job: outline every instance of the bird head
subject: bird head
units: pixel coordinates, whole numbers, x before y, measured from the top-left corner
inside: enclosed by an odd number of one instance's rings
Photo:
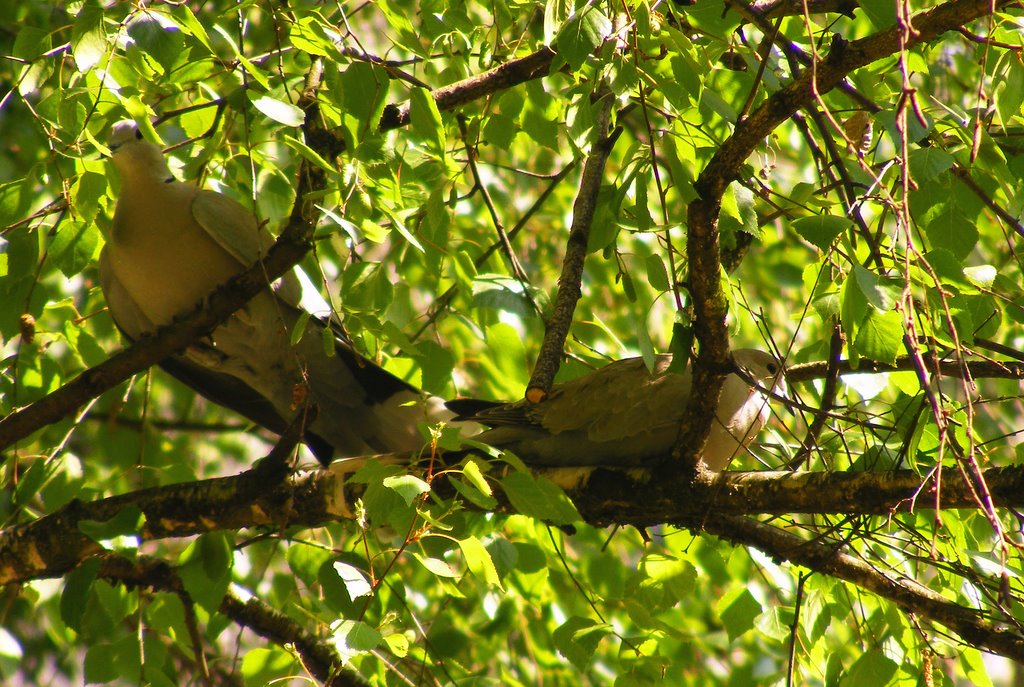
[[[771,354],[757,349],[738,349],[733,352],[733,360],[740,376],[753,386],[757,386],[774,394],[786,396],[788,392],[784,376],[784,367],[781,361]]]
[[[144,139],[136,123],[130,120],[122,120],[113,125],[108,142],[112,160],[124,180],[128,177],[150,177],[162,182],[170,180],[172,176],[160,148],[156,145]]]

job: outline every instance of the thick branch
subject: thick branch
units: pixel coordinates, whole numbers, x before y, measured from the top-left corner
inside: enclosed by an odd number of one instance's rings
[[[342,461],[329,471],[316,471],[300,477],[269,481],[260,466],[236,476],[181,483],[114,496],[85,504],[75,501],[55,513],[22,525],[0,531],[0,586],[9,581],[64,574],[87,557],[101,552],[101,546],[83,533],[78,525],[85,520],[106,522],[126,508],[138,508],[146,518],[140,536],[148,539],[182,536],[217,530],[232,530],[264,526],[279,528],[295,525],[311,527],[339,519],[350,519],[355,516],[348,505],[361,495],[365,485],[346,482],[343,476],[358,468],[360,461]]]
[[[722,473],[708,483],[688,483],[658,474],[657,479],[637,480],[635,472],[562,469],[548,475],[568,487],[582,515],[598,526],[613,522],[643,526],[672,522],[703,530],[858,585],[957,632],[968,643],[1021,660],[1024,656],[1024,636],[980,619],[978,611],[955,604],[911,580],[891,578],[865,562],[842,552],[827,543],[805,541],[787,532],[740,516],[744,513],[835,513],[880,514],[934,508],[975,508],[971,490],[953,470],[943,476],[941,499],[936,499],[931,483],[923,488],[917,473]],[[340,463],[328,471],[321,470],[270,486],[252,472],[235,477],[169,486],[80,505],[0,533],[0,585],[60,575],[102,549],[80,534],[78,523],[85,519],[104,520],[131,504],[146,513],[146,536],[184,536],[212,530],[267,525],[279,530],[292,525],[314,525],[355,516],[347,504],[360,493],[363,485],[346,485]],[[1024,506],[1024,468],[989,469],[984,476],[1000,506]],[[272,622],[249,620],[245,606],[226,601],[222,611],[275,641],[285,636],[264,612],[256,615]],[[118,568],[104,572],[105,576],[132,582],[131,575]],[[157,586],[159,578],[145,577],[133,583]]]
[[[584,518],[593,525],[627,524],[642,527],[699,519],[717,511],[736,515],[817,514],[880,515],[931,509],[973,509],[977,507],[971,488],[955,470],[943,473],[939,499],[933,485],[916,472],[723,472],[706,481],[694,482],[680,472],[596,468],[562,469],[540,472],[566,489]],[[364,464],[361,460],[338,461],[327,470],[316,470],[275,482],[268,481],[257,468],[240,475],[148,489],[86,503],[75,502],[56,513],[0,531],[0,585],[65,574],[85,558],[101,551],[100,545],[83,535],[78,524],[85,520],[106,521],[130,506],[144,513],[143,538],[185,537],[211,531],[263,527],[279,530],[292,526],[312,527],[355,517],[351,504],[362,495],[366,485],[347,481],[347,476]],[[999,507],[1024,507],[1024,467],[990,468],[982,473]]]

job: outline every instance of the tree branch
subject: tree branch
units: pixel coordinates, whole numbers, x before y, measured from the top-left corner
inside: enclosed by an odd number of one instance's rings
[[[943,473],[941,489],[915,471],[873,472],[722,472],[707,480],[693,481],[680,472],[647,469],[563,468],[535,471],[565,489],[586,521],[598,527],[616,524],[646,527],[701,518],[715,512],[745,515],[816,514],[883,515],[934,509],[977,509],[971,485],[955,472]],[[365,484],[346,479],[366,462],[350,460],[335,462],[329,469],[309,471],[269,485],[257,468],[235,476],[183,483],[142,490],[86,503],[73,502],[61,510],[28,523],[0,530],[0,585],[62,575],[89,556],[102,552],[101,546],[82,533],[78,524],[86,520],[107,521],[126,508],[138,508],[146,518],[140,534],[144,539],[191,536],[212,531],[267,527],[277,530],[295,526],[312,527],[356,517],[351,505],[364,494]],[[982,473],[999,507],[1024,507],[1024,466],[990,468]],[[392,462],[408,463],[407,459],[394,457]],[[436,489],[445,491],[441,480]]]
[[[546,45],[527,56],[511,60],[485,72],[437,89],[431,92],[439,111],[448,111],[492,94],[496,92],[547,75],[556,53]],[[386,131],[406,126],[410,120],[409,104],[398,105],[390,104],[384,108],[379,125],[380,131]]]
[[[565,343],[577,303],[582,294],[581,290],[583,271],[591,229],[607,161],[618,135],[609,132],[614,99],[607,87],[601,87],[595,94],[595,130],[593,147],[582,168],[580,186],[573,208],[573,215],[552,315],[546,324],[544,336],[535,366],[526,390],[526,398],[532,402],[540,402],[547,396],[560,365]]]
[[[861,586],[914,612],[948,626],[973,645],[1020,659],[1024,654],[1024,636],[977,618],[977,612],[950,602],[913,581],[891,579],[873,567],[822,542],[810,542],[740,515],[749,514],[833,513],[892,516],[897,513],[950,508],[977,509],[971,488],[958,473],[944,473],[940,494],[934,484],[912,471],[885,473],[855,472],[820,473],[722,472],[706,483],[647,470],[620,471],[599,468],[554,470],[543,473],[567,489],[584,518],[593,525],[628,524],[640,527],[679,522]],[[131,505],[146,515],[143,537],[190,536],[205,532],[267,525],[277,531],[295,525],[311,527],[356,516],[348,505],[361,495],[366,485],[350,483],[344,477],[361,466],[362,461],[341,461],[327,470],[317,470],[267,487],[255,470],[233,477],[173,485],[66,507],[58,513],[0,532],[0,585],[61,575],[103,549],[81,533],[78,524],[84,520],[106,520]],[[995,503],[1002,507],[1024,507],[1024,467],[986,469],[984,475]],[[152,586],[164,578],[134,577],[119,567],[105,575]],[[252,628],[257,622],[241,618],[241,608],[222,610]],[[274,630],[262,629],[259,634],[275,639]]]
[[[1024,634],[1017,628],[1004,626],[982,618],[980,610],[956,604],[934,591],[905,576],[898,577],[881,572],[862,559],[841,551],[844,547],[817,540],[809,541],[776,527],[747,518],[731,515],[715,514],[690,525],[695,529],[707,531],[735,544],[750,546],[775,557],[847,581],[893,602],[905,611],[941,624],[954,631],[966,642],[980,649],[997,653],[1019,662],[1024,662]]]
[[[229,591],[222,601],[218,610],[238,624],[247,627],[260,636],[282,646],[291,645],[301,658],[305,668],[321,682],[333,677],[332,684],[341,687],[365,687],[369,684],[352,670],[345,668],[342,659],[329,643],[313,635],[293,620],[255,598],[244,601]],[[164,561],[144,556],[132,560],[113,554],[104,554],[98,575],[110,581],[119,582],[132,587],[143,587],[188,596],[183,584],[174,568]]]

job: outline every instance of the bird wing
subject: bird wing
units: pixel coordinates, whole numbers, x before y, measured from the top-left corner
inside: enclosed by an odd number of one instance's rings
[[[665,373],[671,361],[671,355],[657,356],[653,371],[649,370],[642,358],[632,358],[616,361],[593,373],[564,384],[544,402],[534,407],[544,428],[553,434],[578,431],[584,431],[588,440],[595,442],[612,442],[654,431],[679,421],[683,404],[689,389],[689,376]]]
[[[657,357],[654,371],[648,370],[643,358],[620,359],[594,372],[554,386],[545,401],[535,404],[525,400],[488,407],[484,404],[471,419],[491,427],[519,428],[532,435],[539,430],[552,435],[580,432],[593,442],[610,442],[658,429],[673,422],[678,423],[689,388],[689,379],[686,375],[666,374],[672,356],[665,355]],[[512,437],[514,432],[505,431],[499,436]]]
[[[222,248],[238,261],[243,268],[248,267],[267,254],[275,239],[259,226],[253,213],[235,200],[218,192],[200,189],[192,204],[192,215],[205,232]],[[299,267],[295,267],[274,284],[273,289],[280,300],[297,309],[303,310],[320,319],[326,326],[331,314],[331,308],[305,273]],[[347,341],[339,326],[329,325],[340,340]]]
[[[207,190],[200,190],[193,201],[191,210],[194,218],[213,240],[236,259],[242,267],[248,267],[262,257],[273,243],[273,239],[266,233],[261,231],[253,213],[233,199],[218,192]]]

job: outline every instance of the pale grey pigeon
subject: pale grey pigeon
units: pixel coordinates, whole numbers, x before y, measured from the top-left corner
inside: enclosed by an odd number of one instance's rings
[[[386,452],[412,453],[426,444],[417,426],[421,422],[435,424],[453,417],[440,399],[426,394],[356,353],[314,286],[298,268],[255,297],[206,338],[160,364],[168,372],[204,396],[280,434],[296,412],[296,400],[308,392],[318,411],[305,433],[306,443],[323,464],[334,458]],[[100,281],[114,322],[131,341],[194,309],[213,290],[257,261],[274,241],[261,227],[252,211],[227,196],[175,180],[159,147],[144,139],[134,121],[114,125],[109,145],[121,182],[112,229],[100,257]],[[299,342],[292,346],[289,335],[306,312],[312,315]],[[326,355],[323,340],[325,327],[333,333],[335,355]]]
[[[512,451],[528,466],[637,466],[669,454],[677,438],[692,386],[689,366],[680,373],[668,373],[672,355],[658,355],[651,371],[641,357],[615,361],[590,374],[553,386],[545,400],[535,404],[525,400],[506,404],[462,399],[451,400],[447,406],[459,414],[458,419],[470,420],[491,427],[472,440]],[[734,372],[724,379],[718,408],[701,460],[710,471],[723,471],[734,457],[741,454],[770,417],[769,396]],[[758,349],[741,349],[733,352],[734,362],[747,378],[773,393],[784,394],[783,366],[777,358]]]

